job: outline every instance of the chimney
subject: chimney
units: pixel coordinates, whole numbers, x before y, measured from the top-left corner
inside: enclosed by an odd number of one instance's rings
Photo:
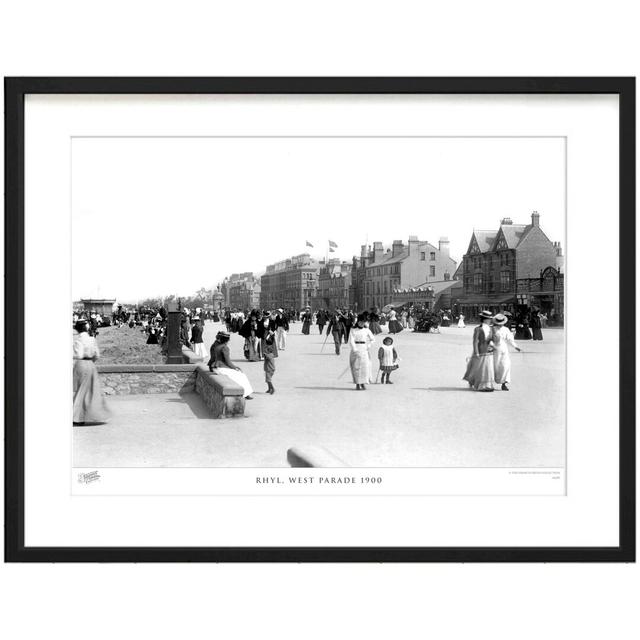
[[[531,215],[531,223],[533,227],[539,227],[539,221],[540,215],[537,211],[533,211]]]
[[[501,225],[512,225],[513,223],[511,218],[507,217],[506,217],[501,220]]]
[[[439,252],[444,256],[449,257],[449,241],[447,237],[441,237],[439,240]]]
[[[377,263],[382,259],[384,252],[383,246],[382,242],[373,242],[373,263]]]
[[[418,250],[418,247],[420,243],[417,236],[413,235],[410,235],[408,241],[409,255],[415,254]]]
[[[392,256],[394,257],[400,254],[404,250],[404,246],[402,241],[400,240],[394,240],[392,246]]]
[[[360,257],[362,258],[366,258],[368,254],[367,247],[366,245],[361,245],[361,252]]]
[[[556,251],[556,256],[558,257],[562,257],[563,255],[561,244],[558,240],[557,242],[554,242],[554,247]]]

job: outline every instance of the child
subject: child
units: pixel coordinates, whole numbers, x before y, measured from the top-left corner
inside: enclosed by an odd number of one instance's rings
[[[264,338],[262,348],[264,360],[265,381],[267,382],[268,388],[267,393],[273,395],[275,391],[272,381],[273,376],[275,373],[275,358],[278,357],[277,350],[273,334],[270,334]]]
[[[397,363],[398,357],[397,353],[393,346],[393,339],[388,336],[383,339],[383,346],[379,347],[378,355],[380,366],[382,372],[381,384],[393,384],[390,380],[390,373],[400,367]]]

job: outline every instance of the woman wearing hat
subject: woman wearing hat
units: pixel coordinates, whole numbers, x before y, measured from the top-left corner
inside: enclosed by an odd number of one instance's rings
[[[310,331],[310,327],[312,322],[312,316],[311,312],[310,307],[307,307],[301,317],[303,323],[302,328],[302,334],[309,335]]]
[[[499,312],[493,318],[493,334],[492,339],[494,346],[493,357],[495,382],[501,385],[501,389],[506,391],[510,390],[507,385],[511,382],[510,378],[511,362],[509,352],[509,344],[519,352],[522,351],[516,345],[511,331],[505,326],[508,320],[507,316]]]
[[[87,321],[82,319],[76,323],[75,329],[78,334],[74,336],[73,345],[73,424],[81,426],[88,422],[104,422],[108,416],[109,412],[101,392],[98,375],[95,363],[99,356],[99,351],[97,343],[94,337],[89,336]]]
[[[470,387],[477,391],[489,392],[494,390],[494,369],[492,331],[491,323],[493,317],[490,311],[484,310],[480,312],[481,324],[474,329],[473,336],[473,354],[468,362],[467,369],[463,379],[468,381]]]
[[[369,351],[369,347],[376,341],[371,331],[365,325],[365,315],[359,315],[357,319],[357,325],[350,331],[349,343],[351,348],[350,361],[350,365],[353,381],[356,385],[356,390],[365,390],[365,384],[371,382],[371,363]]]
[[[252,399],[251,394],[253,390],[247,376],[237,367],[232,363],[228,343],[230,339],[230,334],[224,331],[219,331],[213,344],[210,350],[210,358],[208,365],[210,371],[225,375],[243,387],[243,396],[247,399]]]

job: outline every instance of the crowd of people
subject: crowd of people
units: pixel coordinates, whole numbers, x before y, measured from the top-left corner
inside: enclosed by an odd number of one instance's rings
[[[221,313],[203,309],[183,309],[178,341],[205,361],[212,372],[228,376],[242,386],[245,399],[252,399],[253,389],[247,376],[231,359],[229,345],[232,333],[237,333],[243,340],[243,355],[248,362],[262,362],[268,394],[275,394],[274,379],[278,354],[286,349],[290,323],[302,322],[301,335],[311,335],[313,325],[324,338],[323,349],[331,336],[335,354],[340,356],[343,346],[348,345],[350,350],[349,367],[356,390],[366,390],[366,385],[373,382],[371,348],[386,325],[387,332],[377,353],[382,384],[391,384],[391,374],[399,368],[400,359],[392,337],[406,329],[418,332],[439,332],[440,326],[466,327],[463,314],[455,316],[450,310],[433,311],[425,307],[411,305],[397,308],[389,305],[381,310],[376,308],[357,314],[349,308],[321,309],[313,313],[309,306],[299,311],[282,309],[241,311],[228,309]],[[546,317],[538,308],[521,310],[516,316],[508,312],[493,314],[487,310],[480,312],[480,323],[473,331],[472,350],[463,379],[476,391],[493,391],[496,385],[506,392],[511,381],[510,347],[520,351],[514,340],[542,340]],[[100,392],[95,363],[100,354],[95,339],[104,320],[98,312],[77,312],[72,316],[76,333],[74,340],[74,424],[102,421],[108,413]],[[118,308],[108,322],[117,328],[137,328],[145,334],[147,344],[158,344],[165,353],[167,348],[167,311],[163,308]],[[224,322],[226,330],[219,330],[207,355],[203,335],[206,321]]]

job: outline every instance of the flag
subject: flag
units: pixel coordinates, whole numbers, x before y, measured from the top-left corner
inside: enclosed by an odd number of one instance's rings
[[[336,251],[332,248],[329,248],[329,252],[334,252]]]
[[[330,247],[335,248],[339,247],[338,246],[336,243],[330,240],[328,242]]]
[[[306,241],[306,246],[312,247],[312,249],[314,245],[312,244],[308,241]]]

